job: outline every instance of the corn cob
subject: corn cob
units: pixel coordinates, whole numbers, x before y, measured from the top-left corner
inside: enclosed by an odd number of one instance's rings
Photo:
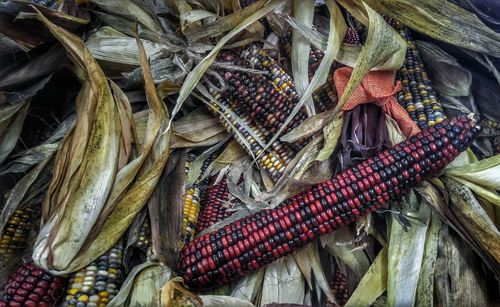
[[[228,100],[232,99],[243,105],[249,113],[252,119],[272,133],[274,133],[280,128],[295,106],[298,102],[298,96],[296,95],[295,88],[290,76],[263,50],[253,44],[252,48],[243,50],[243,54],[249,54],[245,57],[240,57],[235,52],[226,51],[222,56],[223,60],[234,65],[243,67],[248,66],[249,61],[255,67],[267,71],[274,76],[270,79],[263,75],[246,73],[237,71],[224,73],[225,80],[235,90],[223,92]],[[295,127],[307,118],[307,114],[301,109],[288,125],[285,132]],[[282,84],[280,80],[288,80]],[[253,52],[257,56],[251,55]]]
[[[53,306],[63,292],[65,279],[59,276],[53,276],[39,268],[32,262],[29,262],[19,266],[13,274],[9,278],[3,287],[0,299],[0,307],[13,306],[24,306],[28,307],[35,306]]]
[[[230,89],[220,93],[210,88],[211,93],[219,102],[243,119],[252,132],[248,132],[225,112],[224,116],[219,116],[222,122],[229,131],[237,134],[234,128],[247,140],[251,147],[249,150],[239,138],[236,138],[252,156],[259,157],[257,161],[260,167],[268,171],[271,177],[276,181],[280,178],[286,166],[308,140],[301,140],[294,144],[285,144],[277,140],[263,154],[263,145],[270,141],[275,132],[280,128],[298,102],[298,97],[291,79],[280,66],[263,50],[254,45],[241,51],[241,56],[234,52],[228,51],[220,53],[220,59],[231,64],[243,67],[250,67],[248,63],[252,63],[252,67],[269,72],[265,75],[254,75],[244,72],[226,72],[222,73],[226,81],[231,85]],[[292,120],[284,131],[295,128],[308,116],[302,109]],[[236,128],[231,127],[224,118],[229,119]],[[219,109],[216,105],[212,104],[215,110]]]
[[[146,216],[140,227],[138,236],[136,241],[134,244],[135,247],[145,251],[147,251],[150,246],[151,242],[151,225],[150,220],[148,215],[146,215]]]
[[[35,220],[40,214],[40,204],[33,204],[21,209],[16,209],[12,215],[8,220],[2,233],[0,239],[0,255],[5,257],[17,255],[17,254],[22,252],[26,247],[28,243],[28,238],[35,225]]]
[[[254,122],[235,104],[231,105],[221,94],[210,88],[209,91],[220,104],[232,111],[242,119],[257,138],[257,139],[251,134],[233,118],[231,114],[223,110],[214,102],[211,103],[212,111],[217,110],[221,110],[222,114],[218,116],[221,122],[227,130],[229,132],[236,135],[240,134],[250,145],[249,149],[243,141],[238,136],[236,139],[249,154],[257,158],[258,165],[263,169],[267,171],[274,180],[278,180],[283,173],[287,164],[291,161],[293,154],[289,148],[278,140],[276,141],[265,151],[261,144],[266,144],[265,130]],[[227,120],[231,121],[232,126],[226,121]]]
[[[183,244],[187,244],[194,236],[196,229],[196,225],[198,220],[198,216],[200,209],[200,190],[199,186],[195,184],[195,185],[186,188],[183,198],[183,226],[182,230]],[[187,175],[196,156],[192,154],[186,154],[186,162],[185,171]]]
[[[283,202],[273,209],[261,210],[195,239],[181,251],[178,268],[188,287],[201,289],[223,284],[246,275],[267,264],[300,248],[323,234],[331,232],[341,226],[354,222],[358,216],[374,211],[386,204],[389,200],[397,198],[428,176],[436,175],[447,163],[451,161],[472,142],[482,128],[471,117],[461,117],[427,129],[405,141],[351,168],[345,170],[326,182],[315,185],[309,189]]]
[[[345,274],[341,271],[339,267],[337,267],[334,272],[333,280],[330,284],[330,286],[338,304],[342,306],[346,304],[349,298],[349,296],[347,288],[347,278]]]
[[[350,27],[348,27],[345,35],[343,41],[343,43],[354,45],[359,45],[360,43],[360,38],[358,33],[354,28]]]
[[[97,260],[86,267],[76,272],[71,275],[63,306],[82,307],[86,306],[91,307],[99,307],[106,306],[109,301],[117,294],[124,279],[124,274],[122,260],[123,244],[120,240],[113,248],[106,253],[100,256]]]
[[[483,122],[483,126],[487,128],[494,129],[500,129],[500,122],[493,120],[488,119],[484,119]]]
[[[188,244],[194,237],[197,230],[198,216],[200,212],[200,200],[205,198],[206,193],[205,189],[202,189],[202,186],[207,184],[210,179],[209,176],[201,182],[195,182],[191,187],[186,187],[183,199],[184,200],[183,215],[183,227],[182,234],[183,240],[182,244]],[[200,175],[204,174],[210,165],[219,154],[216,152],[211,155],[203,162]],[[186,161],[186,175],[187,175],[196,156],[192,154],[187,154]]]
[[[207,189],[205,197],[202,203],[202,206],[197,226],[197,232],[200,232],[206,228],[230,216],[232,212],[228,210],[228,206],[230,195],[227,185],[227,178],[225,177],[217,184],[212,185]]]
[[[401,81],[402,86],[402,90],[397,93],[398,102],[406,109],[410,116],[422,130],[427,127],[442,122],[445,118],[441,104],[437,101],[436,94],[429,78],[424,64],[419,54],[419,52],[408,28],[402,27],[399,32],[407,42],[408,46],[404,63],[402,67],[397,74],[397,79]]]
[[[241,57],[252,64],[253,68],[268,72],[264,76],[268,79],[279,93],[285,96],[292,101],[294,106],[297,103],[299,99],[296,92],[294,83],[292,79],[276,61],[268,55],[266,51],[255,44],[253,44],[241,51]]]

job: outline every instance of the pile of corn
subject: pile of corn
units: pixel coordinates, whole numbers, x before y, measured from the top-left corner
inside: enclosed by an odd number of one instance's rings
[[[415,30],[441,39],[448,30],[451,42],[461,35],[448,27],[463,19],[464,30],[479,36],[469,38],[475,53],[498,47],[491,38],[499,35],[485,31],[472,17],[450,17],[428,1],[410,4],[419,9],[401,13],[397,4],[365,0],[366,10],[358,11],[354,5],[338,1],[166,1],[160,4],[140,0],[108,1],[6,1],[0,2],[0,45],[12,48],[0,53],[0,108],[0,192],[10,191],[0,205],[0,282],[0,306],[55,306],[78,307],[130,306],[225,305],[278,303],[320,305],[377,305],[386,299],[388,305],[441,304],[440,286],[451,292],[457,281],[450,277],[446,285],[437,284],[440,271],[433,267],[454,252],[455,245],[443,246],[443,232],[458,233],[468,245],[462,260],[480,264],[475,267],[458,264],[469,282],[481,275],[487,283],[498,270],[498,252],[489,249],[499,237],[495,207],[500,189],[490,170],[497,170],[497,163],[477,161],[500,153],[500,123],[493,111],[486,119],[451,107],[431,73],[435,67],[425,63],[413,35]],[[365,76],[384,64],[397,74],[391,85],[402,85],[391,98],[400,104],[379,106],[377,97],[368,95],[365,102],[377,104],[335,114],[341,88],[334,77],[336,70],[352,62],[366,64]],[[425,230],[420,278],[430,278],[432,301],[420,301],[421,291],[402,303],[394,298],[392,279],[402,272],[386,267],[400,261],[393,240],[414,239],[415,229]],[[327,79],[309,96],[314,104],[295,109],[303,97],[293,81],[302,75],[316,81],[320,71]],[[403,47],[406,41],[406,54],[395,52],[377,63],[367,47],[384,43]],[[397,117],[414,121],[421,130],[411,135],[399,135]],[[354,240],[345,243],[335,237],[343,226],[358,230]],[[294,48],[301,43],[298,34],[310,44],[309,53],[297,58]],[[333,44],[341,43],[330,68],[322,66]],[[419,200],[401,207],[420,206],[416,212],[399,208],[402,200],[414,196]],[[390,237],[398,219],[408,238]],[[385,30],[383,41],[374,41],[373,25]],[[456,175],[458,169],[467,163],[474,164],[467,176]],[[345,246],[366,239],[367,244],[345,253]],[[422,18],[427,13],[432,30],[417,27]],[[486,288],[483,301],[498,297],[498,292]],[[444,31],[437,28],[436,14],[442,14]],[[296,293],[274,296],[289,285]],[[367,144],[376,136],[382,140],[374,149]],[[463,189],[458,192],[447,185],[455,180]],[[377,154],[367,158],[362,152],[368,148]],[[330,36],[346,29],[343,39]],[[343,155],[356,157],[344,165]],[[376,107],[377,125],[370,122]],[[61,93],[50,92],[60,82]],[[485,112],[479,102],[471,108]],[[293,71],[307,64],[307,72]],[[397,107],[400,114],[391,113],[390,107]],[[205,291],[215,288],[219,297]],[[473,83],[469,99],[476,95]]]

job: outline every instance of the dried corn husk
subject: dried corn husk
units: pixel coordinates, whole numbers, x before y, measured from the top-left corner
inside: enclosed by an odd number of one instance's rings
[[[137,157],[129,162],[131,144],[134,137],[132,116],[126,95],[116,86],[106,81],[102,72],[86,47],[77,37],[53,25],[40,14],[41,19],[66,48],[75,63],[84,73],[86,80],[77,100],[77,116],[75,128],[66,136],[56,158],[56,172],[49,191],[44,210],[44,224],[36,244],[33,257],[38,264],[46,269],[59,274],[72,272],[86,265],[111,247],[121,236],[150,195],[168,155],[169,134],[161,134],[161,122],[169,119],[164,106],[159,102],[150,74],[146,73],[146,93],[152,110],[148,122],[148,133]],[[149,68],[143,54],[144,50],[139,43],[139,48],[147,73]],[[78,158],[67,161],[73,155]],[[68,162],[69,166],[62,168]],[[126,212],[124,206],[125,202],[127,206]]]
[[[363,1],[382,14],[386,14],[396,19],[406,25],[439,40],[465,48],[494,56],[498,56],[498,51],[500,47],[500,34],[496,33],[484,25],[477,16],[449,1],[433,0],[429,0],[417,2],[406,0],[384,1],[368,0]]]

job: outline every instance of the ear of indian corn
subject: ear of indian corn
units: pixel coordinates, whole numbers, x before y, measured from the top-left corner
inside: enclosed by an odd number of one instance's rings
[[[349,298],[349,296],[347,286],[347,279],[346,275],[342,272],[338,266],[337,266],[334,272],[333,278],[330,284],[333,293],[338,304],[342,306],[346,304]]]
[[[200,232],[206,228],[230,216],[232,213],[228,208],[230,199],[230,195],[229,191],[227,187],[227,178],[223,177],[219,183],[214,184],[207,188],[204,199],[203,198],[202,206],[199,217],[196,232]]]
[[[406,57],[403,65],[397,74],[397,79],[402,83],[402,89],[396,94],[398,101],[407,111],[410,116],[417,124],[422,129],[441,122],[446,118],[441,105],[437,100],[437,95],[433,89],[431,80],[429,78],[425,66],[414,41],[408,28],[402,27],[399,32],[407,42],[408,47],[406,53]]]
[[[279,179],[283,173],[287,165],[291,160],[293,156],[289,153],[288,146],[277,140],[268,148],[264,151],[264,146],[266,143],[266,131],[261,127],[250,119],[237,104],[233,103],[233,105],[219,93],[212,89],[209,89],[210,92],[219,103],[238,116],[244,121],[248,128],[248,130],[243,127],[230,113],[222,109],[214,102],[211,103],[212,110],[219,116],[220,121],[229,132],[236,136],[238,142],[251,156],[257,158],[257,162],[260,167],[268,172],[271,177],[275,180]],[[249,145],[249,149],[243,140],[237,135],[241,135]],[[216,110],[220,111],[222,114],[216,113]],[[231,123],[230,125],[227,121]]]
[[[194,236],[198,219],[198,215],[200,210],[200,188],[196,183],[191,186],[185,188],[183,199],[183,226],[182,230],[183,244],[187,244]],[[192,154],[186,154],[186,160],[185,171],[187,176],[191,167],[193,161],[195,160],[196,156]]]
[[[135,247],[145,251],[147,251],[151,244],[151,225],[150,220],[148,215],[146,215],[146,216],[140,227],[138,236],[136,242],[134,243]]]
[[[222,93],[229,100],[234,100],[245,109],[250,118],[260,125],[265,128],[268,133],[274,134],[284,123],[299,100],[293,83],[290,76],[283,70],[281,66],[262,49],[252,44],[252,46],[242,51],[240,56],[237,52],[227,51],[221,54],[221,59],[225,62],[241,67],[256,68],[267,72],[267,75],[236,71],[232,71],[220,72],[230,87]],[[285,132],[298,126],[307,116],[304,110],[300,110],[294,117],[284,130]]]
[[[40,204],[32,204],[20,209],[16,209],[12,215],[8,220],[1,235],[0,242],[0,257],[11,257],[20,253],[25,249],[28,243],[28,238],[30,233],[36,224],[35,220],[40,214]]]
[[[250,146],[250,149],[238,136],[237,139],[252,156],[257,158],[258,165],[269,173],[274,180],[278,180],[284,172],[286,166],[308,140],[301,140],[294,144],[283,143],[279,140],[274,141],[264,153],[264,146],[282,126],[299,100],[290,76],[284,71],[282,67],[263,50],[256,45],[252,45],[240,52],[228,51],[221,52],[219,57],[220,61],[242,67],[259,69],[265,71],[264,75],[238,71],[219,71],[228,85],[226,91],[218,92],[210,87],[211,94],[216,98],[218,102],[226,107],[242,119],[249,128],[251,132],[245,129],[226,111],[220,118],[223,125],[232,133],[242,135]],[[285,132],[299,125],[308,116],[302,109],[285,128]],[[214,102],[212,106],[215,111],[220,109]],[[230,120],[234,127],[228,124],[226,120]]]
[[[352,223],[360,216],[386,205],[389,200],[397,198],[427,177],[438,174],[442,169],[470,144],[482,129],[473,118],[464,116],[427,129],[381,153],[343,171],[327,181],[313,186],[309,189],[281,203],[273,209],[266,209],[247,216],[195,239],[182,250],[178,265],[178,269],[188,286],[195,289],[209,288],[224,284],[248,274],[263,266],[300,248],[323,234],[331,232],[339,227]]]
[[[109,301],[117,294],[124,279],[124,270],[122,261],[123,245],[121,239],[116,245],[89,265],[71,275],[63,306],[80,307],[99,307],[106,306]]]
[[[209,183],[210,177],[208,177],[200,181],[196,180],[196,182],[190,186],[186,187],[183,199],[183,227],[182,234],[183,240],[182,245],[188,244],[193,239],[195,234],[197,231],[198,216],[200,213],[200,200],[205,198],[206,194],[205,186]],[[205,160],[202,165],[200,174],[201,178],[210,165],[216,158],[218,156],[218,152],[216,151]],[[196,157],[194,154],[188,153],[186,156],[186,167],[185,165],[186,175],[188,174],[192,164]]]
[[[0,297],[0,307],[13,306],[11,307],[24,306],[28,307],[43,306],[53,306],[62,294],[65,282],[65,278],[58,276],[54,276],[37,267],[32,261],[19,266],[11,275],[8,280],[4,285]]]

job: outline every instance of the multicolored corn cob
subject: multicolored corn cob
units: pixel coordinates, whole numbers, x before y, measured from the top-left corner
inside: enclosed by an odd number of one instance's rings
[[[198,219],[198,215],[200,210],[200,195],[201,191],[198,185],[196,184],[186,188],[183,198],[183,226],[182,230],[183,244],[186,244],[190,242],[194,236]],[[187,176],[191,167],[193,161],[195,160],[196,156],[192,154],[186,154],[186,160],[185,171]]]
[[[40,306],[53,306],[62,294],[65,282],[64,277],[53,276],[36,266],[32,261],[19,266],[4,285],[0,297],[0,307],[5,307],[10,306],[14,307],[21,306],[31,307]]]
[[[235,100],[240,104],[248,111],[250,116],[257,123],[267,129],[271,133],[275,133],[284,123],[299,100],[292,79],[276,61],[268,55],[264,49],[260,48],[256,45],[252,45],[242,51],[241,55],[235,52],[227,51],[221,54],[221,59],[225,62],[241,67],[256,68],[260,70],[267,71],[266,75],[235,71],[228,71],[223,74],[226,82],[230,85],[233,90],[224,91],[223,93],[228,100]],[[307,118],[307,114],[301,109],[286,127],[285,132],[297,126]]]
[[[256,45],[252,45],[240,52],[230,51],[221,52],[219,59],[224,62],[242,67],[259,69],[268,72],[264,75],[254,74],[238,71],[221,71],[220,73],[229,85],[228,89],[220,93],[210,88],[211,93],[220,103],[240,117],[250,129],[246,130],[227,112],[223,112],[225,116],[220,116],[221,121],[229,131],[246,139],[252,148],[247,147],[239,136],[237,139],[257,161],[261,168],[268,171],[273,180],[278,180],[284,172],[286,166],[308,140],[301,140],[294,144],[285,144],[278,140],[274,141],[267,150],[263,152],[264,145],[268,143],[276,131],[281,128],[299,100],[292,79],[276,61],[272,58],[261,48]],[[289,130],[294,128],[307,118],[305,111],[301,110],[291,121],[284,130],[285,134]],[[214,102],[213,105],[215,111],[220,109]],[[226,120],[230,120],[234,127],[230,126]]]
[[[200,212],[200,200],[205,198],[206,192],[205,186],[209,184],[210,176],[200,181],[197,180],[193,185],[186,187],[183,199],[184,200],[183,215],[183,230],[182,228],[183,245],[188,244],[193,239],[195,234],[197,231],[198,216]],[[219,153],[216,151],[205,160],[202,165],[200,174],[201,178],[205,173],[212,162],[215,160]],[[193,160],[197,157],[193,154],[188,153],[186,157],[186,175],[188,175]]]
[[[210,186],[207,190],[205,196],[202,203],[202,207],[200,213],[197,226],[197,231],[195,232],[200,232],[206,228],[232,215],[232,211],[228,210],[228,206],[230,203],[230,194],[227,185],[227,178],[223,177],[219,183]]]
[[[410,116],[417,124],[422,129],[434,125],[443,121],[446,117],[443,112],[441,104],[437,101],[436,94],[433,88],[424,64],[414,41],[408,28],[402,27],[399,32],[407,42],[408,46],[404,63],[402,67],[397,74],[397,79],[402,83],[402,90],[397,93],[398,102],[406,109]]]
[[[282,175],[287,165],[293,157],[293,152],[284,144],[278,140],[274,142],[271,146],[264,151],[264,146],[266,143],[266,134],[265,130],[257,124],[253,122],[237,104],[231,105],[228,100],[224,98],[221,94],[210,88],[209,91],[219,103],[242,119],[248,127],[247,131],[229,112],[220,108],[215,102],[211,102],[212,111],[218,115],[221,122],[227,130],[229,132],[236,136],[236,139],[242,147],[252,156],[257,158],[257,162],[260,167],[268,172],[273,180],[278,180]],[[242,138],[251,146],[248,148]]]
[[[40,215],[41,209],[39,204],[32,204],[20,209],[16,209],[12,215],[8,220],[2,233],[0,239],[0,257],[5,256],[12,256],[22,252],[26,247],[28,243],[28,238],[30,233],[34,228],[36,224],[35,222],[36,218]]]
[[[268,79],[280,94],[284,95],[294,103],[298,102],[299,98],[296,91],[294,83],[290,75],[287,74],[281,65],[268,55],[266,51],[254,43],[246,48],[241,53],[241,57],[252,64],[252,68],[268,72],[264,76]]]
[[[123,242],[120,240],[113,248],[106,253],[100,256],[97,260],[86,267],[76,272],[71,275],[68,288],[66,292],[66,297],[63,306],[80,307],[99,307],[106,306],[109,301],[118,293],[124,278],[124,270],[122,261],[123,247]]]
[[[404,193],[427,177],[438,174],[442,169],[470,144],[482,129],[473,118],[464,116],[424,130],[411,138],[353,167],[343,171],[324,183],[314,185],[309,189],[283,202],[273,209],[261,210],[195,239],[181,251],[178,268],[188,286],[195,289],[202,289],[224,284],[248,274],[265,265],[298,249],[322,235],[355,221],[357,217],[376,210],[391,200],[399,198]]]

